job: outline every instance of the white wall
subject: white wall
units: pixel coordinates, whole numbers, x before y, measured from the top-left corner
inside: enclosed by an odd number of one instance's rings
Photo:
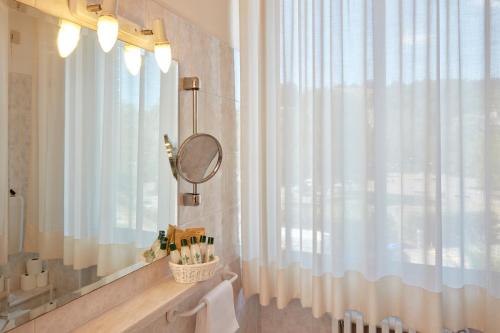
[[[237,49],[239,45],[238,17],[239,7],[238,8],[239,0],[158,0],[176,14],[183,17],[230,46]]]

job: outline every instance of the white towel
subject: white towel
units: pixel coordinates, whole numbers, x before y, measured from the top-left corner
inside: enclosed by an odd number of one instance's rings
[[[239,327],[235,314],[233,298],[233,290],[231,282],[227,281],[224,281],[202,298],[201,302],[205,302],[206,306],[198,312],[196,322],[196,329],[195,333],[233,333],[237,331]]]

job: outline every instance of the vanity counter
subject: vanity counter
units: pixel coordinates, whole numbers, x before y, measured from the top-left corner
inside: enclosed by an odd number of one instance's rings
[[[156,318],[159,316],[165,316],[166,311],[176,302],[192,288],[197,284],[184,284],[176,283],[173,278],[170,276],[162,279],[158,283],[127,301],[108,311],[75,330],[75,332],[80,333],[93,332],[91,333],[104,332],[114,332],[137,331],[149,324],[150,318]]]
[[[172,324],[167,323],[166,312],[173,309],[184,311],[195,306],[206,293],[220,283],[223,278],[223,267],[219,266],[213,278],[203,282],[188,284],[177,283],[170,274],[167,261],[166,257],[87,294],[8,332],[11,333],[29,333],[76,332],[80,333],[115,332],[149,332],[182,331],[186,326],[190,328],[185,331],[194,331],[195,317],[179,318]],[[239,258],[233,265],[229,265],[229,269],[239,273]]]

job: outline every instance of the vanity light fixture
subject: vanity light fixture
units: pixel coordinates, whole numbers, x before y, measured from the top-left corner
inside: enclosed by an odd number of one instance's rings
[[[154,44],[154,48],[155,58],[158,65],[160,69],[163,73],[167,73],[170,67],[172,59],[172,56],[170,43],[166,37],[163,23],[162,19],[155,19],[153,22]]]
[[[57,38],[57,43],[59,55],[63,58],[65,58],[73,52],[77,46],[80,38],[80,33],[81,27],[75,23],[65,20],[61,19],[58,26],[60,26]]]
[[[124,46],[124,58],[126,66],[128,70],[131,75],[136,76],[140,71],[142,63],[142,52],[141,48],[138,47],[133,45],[128,44]]]
[[[119,25],[118,21],[116,17],[116,0],[103,0],[100,6],[100,11],[98,20],[97,25],[97,29],[98,39],[101,47],[105,53],[109,52],[115,44],[118,36],[119,29]]]

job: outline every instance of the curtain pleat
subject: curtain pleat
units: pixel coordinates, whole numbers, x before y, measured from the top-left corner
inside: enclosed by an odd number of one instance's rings
[[[39,252],[40,257],[46,259],[63,258],[63,245],[64,189],[64,163],[64,127],[65,123],[64,104],[65,78],[64,67],[65,60],[60,57],[54,47],[53,41],[56,40],[59,28],[55,22],[48,22],[43,17],[37,21],[38,46],[37,51],[37,103],[36,120],[37,128],[35,132],[37,140],[33,148],[35,154],[33,175],[30,182],[38,184],[32,188],[30,201],[38,204],[30,209],[30,218],[27,223],[38,227],[35,234],[30,232],[25,242],[25,252]],[[30,231],[35,228],[28,226]]]
[[[241,85],[242,250],[244,265],[244,284],[247,295],[259,292],[263,305],[276,296],[281,307],[293,298],[300,298],[304,306],[312,306],[315,316],[329,311],[337,319],[348,309],[363,311],[373,326],[387,316],[400,316],[405,324],[423,332],[436,332],[443,327],[458,329],[469,327],[495,333],[500,292],[500,181],[500,120],[500,4],[496,1],[399,0],[269,1],[243,1],[240,5]],[[347,287],[367,291],[346,293]],[[333,287],[336,282],[346,286],[339,289]],[[417,305],[411,303],[411,297],[418,297]],[[360,298],[370,294],[365,303]]]

